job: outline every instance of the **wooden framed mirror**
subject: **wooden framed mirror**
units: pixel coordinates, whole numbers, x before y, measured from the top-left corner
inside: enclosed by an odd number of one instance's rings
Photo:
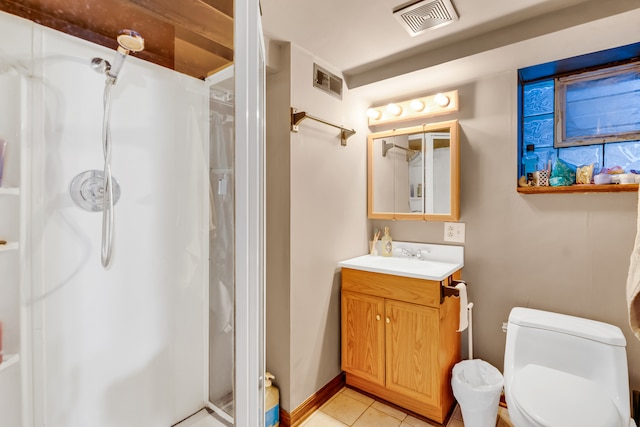
[[[368,136],[368,219],[392,219],[442,221],[459,221],[459,153],[458,120],[443,122],[373,133]]]

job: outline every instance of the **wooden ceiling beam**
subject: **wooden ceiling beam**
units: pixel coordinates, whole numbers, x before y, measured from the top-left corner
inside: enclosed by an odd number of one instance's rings
[[[151,15],[160,17],[166,21],[189,30],[232,50],[233,48],[233,18],[218,10],[201,0],[181,0],[179,3],[174,0],[129,0],[131,4],[134,4],[143,8]]]
[[[233,0],[202,0],[203,2],[220,11],[231,17],[233,17],[234,8],[234,4]]]
[[[233,49],[228,48],[219,44],[214,41],[182,27],[176,27],[176,38],[187,42],[222,58],[230,62],[234,59],[233,57],[234,53]]]

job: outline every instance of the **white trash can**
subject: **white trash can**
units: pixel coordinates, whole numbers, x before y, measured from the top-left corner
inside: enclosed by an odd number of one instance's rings
[[[465,427],[496,427],[499,400],[504,381],[503,376],[499,370],[490,364],[480,359],[459,361],[453,368],[451,381],[453,393],[461,408],[463,420]]]

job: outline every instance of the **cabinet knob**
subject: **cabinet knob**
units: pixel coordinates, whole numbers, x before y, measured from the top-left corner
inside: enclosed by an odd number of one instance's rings
[[[387,317],[386,319],[386,323],[390,323],[390,318]]]
[[[376,316],[376,320],[379,320],[377,321],[381,320],[381,316],[379,314],[377,315]]]

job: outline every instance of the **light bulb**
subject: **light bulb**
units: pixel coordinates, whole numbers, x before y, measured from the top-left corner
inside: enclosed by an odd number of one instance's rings
[[[450,99],[445,95],[441,93],[439,93],[435,95],[434,100],[436,104],[443,108],[449,105]]]
[[[367,111],[367,116],[372,119],[375,120],[377,120],[381,118],[382,116],[382,112],[379,110],[375,108],[369,108]]]
[[[399,116],[402,112],[402,107],[397,104],[393,103],[389,103],[386,108],[388,112],[395,116]]]
[[[411,101],[410,106],[414,111],[419,112],[423,111],[425,107],[425,103],[418,99],[416,99]]]

